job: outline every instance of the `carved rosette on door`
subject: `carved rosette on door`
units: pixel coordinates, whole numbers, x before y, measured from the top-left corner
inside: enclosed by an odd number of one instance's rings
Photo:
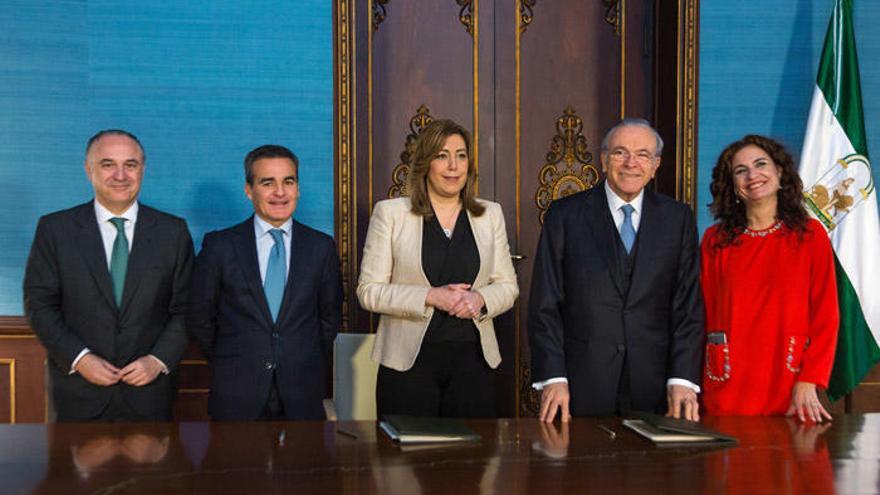
[[[434,119],[430,114],[430,111],[424,104],[419,106],[415,114],[410,120],[409,126],[410,132],[405,138],[404,143],[404,149],[400,155],[400,162],[394,168],[391,175],[392,184],[388,191],[388,198],[394,198],[407,196],[407,182],[410,169],[410,164],[414,150],[415,142],[418,136]]]
[[[389,0],[373,0],[372,7],[373,10],[372,13],[373,18],[372,23],[372,27],[373,31],[378,31],[380,25],[385,19],[387,15],[386,5],[388,4]]]
[[[598,169],[593,165],[593,158],[583,131],[583,122],[571,106],[567,106],[556,122],[556,135],[552,138],[550,150],[546,155],[546,161],[539,173],[540,186],[535,193],[535,201],[538,208],[540,222],[543,224],[544,216],[552,201],[594,187],[598,182],[600,177]]]

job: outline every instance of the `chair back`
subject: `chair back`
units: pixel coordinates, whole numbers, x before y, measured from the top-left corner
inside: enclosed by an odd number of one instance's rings
[[[376,420],[376,407],[375,394],[377,374],[379,365],[371,360],[370,356],[375,338],[375,334],[339,333],[336,338],[334,345],[334,403],[337,420]]]

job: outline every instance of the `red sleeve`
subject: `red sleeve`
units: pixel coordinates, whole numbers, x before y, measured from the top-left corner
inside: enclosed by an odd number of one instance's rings
[[[798,380],[817,384],[823,388],[827,387],[835,355],[839,322],[839,313],[833,251],[827,235],[823,227],[813,219],[808,226],[808,231],[805,238],[804,247],[811,250],[809,289],[809,330],[810,344],[805,352]]]
[[[717,229],[717,225],[712,225],[704,233],[701,245],[701,251],[700,260],[701,268],[700,272],[701,284],[704,297],[704,304],[706,315],[706,328],[715,328],[718,326],[716,322],[721,317],[717,314],[716,295],[717,295],[715,275],[714,271],[712,267],[715,254],[713,246],[716,241]]]

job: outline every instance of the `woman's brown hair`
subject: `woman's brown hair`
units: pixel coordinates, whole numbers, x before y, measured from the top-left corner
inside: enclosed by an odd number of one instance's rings
[[[428,125],[418,136],[415,142],[413,155],[408,176],[408,190],[413,212],[424,217],[429,217],[434,214],[427,191],[427,177],[431,163],[442,149],[448,137],[459,134],[465,142],[468,159],[468,166],[465,186],[459,194],[464,208],[474,216],[481,216],[486,208],[476,200],[475,190],[477,174],[472,162],[472,139],[470,133],[460,125],[450,120],[435,120]]]
[[[758,135],[746,135],[742,139],[728,145],[720,155],[716,164],[712,171],[712,181],[710,187],[713,200],[708,206],[715,219],[719,222],[720,236],[715,247],[722,248],[733,243],[737,236],[747,228],[746,207],[736,194],[733,179],[733,158],[742,149],[751,145],[761,148],[772,160],[780,172],[780,188],[777,192],[777,220],[782,222],[786,227],[800,235],[806,232],[808,215],[803,204],[803,184],[798,174],[792,157],[782,144],[770,138]]]

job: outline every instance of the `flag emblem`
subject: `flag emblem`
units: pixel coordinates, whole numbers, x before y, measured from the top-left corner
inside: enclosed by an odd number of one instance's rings
[[[869,161],[864,155],[853,153],[835,161],[834,165],[827,170],[812,186],[805,190],[804,195],[806,205],[811,212],[825,227],[828,232],[833,231],[848,214],[869,198],[874,189],[873,177]]]

